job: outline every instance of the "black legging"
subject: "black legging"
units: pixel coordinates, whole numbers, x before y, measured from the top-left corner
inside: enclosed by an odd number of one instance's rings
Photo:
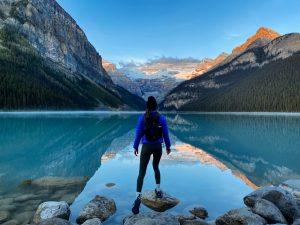
[[[155,174],[155,176],[156,184],[160,184],[160,177],[159,164],[162,154],[162,145],[160,144],[143,144],[141,152],[140,159],[139,175],[137,181],[137,192],[141,192],[143,184],[143,181],[146,173],[147,167],[148,164],[151,156],[153,153],[153,167]]]

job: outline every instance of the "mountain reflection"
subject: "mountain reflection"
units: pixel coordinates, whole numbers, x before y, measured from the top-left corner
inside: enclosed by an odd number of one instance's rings
[[[24,179],[32,179],[44,176],[92,176],[101,163],[101,157],[106,151],[114,140],[125,134],[129,128],[133,129],[137,119],[136,115],[114,114],[103,114],[95,116],[43,116],[33,117],[29,116],[19,117],[0,117],[0,173],[1,177],[0,182],[0,187],[5,187],[15,186]]]
[[[247,177],[251,182],[258,186],[269,184],[278,184],[283,181],[290,178],[300,178],[300,169],[298,161],[300,154],[300,118],[295,116],[264,116],[230,115],[210,115],[200,114],[196,115],[184,114],[179,115],[169,115],[168,118],[170,131],[181,141],[189,144],[204,150],[215,158],[234,171],[239,171]]]

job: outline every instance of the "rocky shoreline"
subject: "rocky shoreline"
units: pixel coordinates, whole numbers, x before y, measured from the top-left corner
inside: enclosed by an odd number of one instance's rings
[[[207,221],[208,213],[204,207],[196,207],[188,211],[192,214],[186,215],[174,215],[165,211],[177,205],[180,201],[166,193],[162,199],[157,199],[153,191],[147,191],[142,194],[142,203],[154,212],[141,213],[137,215],[127,215],[123,220],[123,225],[256,225],[277,224],[300,225],[300,180],[289,180],[277,186],[268,186],[260,188],[245,196],[243,200],[246,207],[237,209],[230,210],[212,221]],[[90,225],[101,225],[117,211],[117,207],[114,200],[106,197],[97,195],[89,202],[85,206],[79,213],[76,220],[77,224]],[[40,204],[31,219],[30,224],[43,225],[71,225],[69,218],[71,213],[69,203],[65,201],[47,201]],[[19,196],[18,199],[1,199],[0,223],[4,225],[14,225],[19,224],[17,220],[9,216],[9,210],[5,211],[3,208],[9,208],[11,201],[22,201],[26,202],[30,196]],[[59,178],[43,178],[33,181],[26,181],[23,185],[32,187],[32,185],[39,185],[44,188],[50,188],[61,184]],[[65,181],[63,185],[68,185],[71,187],[80,185],[87,180],[83,178],[73,178]],[[20,224],[29,224],[25,222]]]

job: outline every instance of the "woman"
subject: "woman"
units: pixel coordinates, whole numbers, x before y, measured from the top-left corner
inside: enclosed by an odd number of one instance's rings
[[[160,178],[159,163],[161,158],[162,152],[162,145],[163,141],[165,142],[167,155],[171,153],[170,146],[171,146],[169,137],[168,133],[168,129],[165,117],[157,112],[157,104],[156,100],[153,96],[149,96],[147,103],[147,108],[145,114],[139,117],[136,129],[136,135],[133,147],[135,156],[139,155],[138,154],[138,148],[141,138],[142,140],[142,148],[140,156],[140,160],[139,173],[137,180],[136,195],[136,199],[133,205],[132,211],[135,215],[139,213],[139,209],[141,202],[141,192],[143,184],[144,177],[146,173],[147,166],[150,159],[151,155],[153,155],[153,167],[155,174],[156,186],[155,191],[157,198],[162,198],[162,192],[160,189]]]

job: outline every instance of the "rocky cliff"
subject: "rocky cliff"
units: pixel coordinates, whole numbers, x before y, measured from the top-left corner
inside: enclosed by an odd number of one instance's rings
[[[0,107],[8,109],[31,108],[96,108],[133,108],[144,105],[143,100],[113,83],[111,77],[107,74],[102,65],[102,58],[91,44],[82,30],[71,16],[54,0],[2,0],[0,3],[0,27],[1,31],[0,42],[2,46],[0,54],[1,69],[0,74],[3,78],[0,84],[8,90],[2,90],[6,98],[0,100]],[[19,90],[17,90],[15,96],[8,93],[19,85],[25,85]],[[14,81],[8,83],[7,74],[13,74]],[[21,76],[24,79],[23,84],[19,84]],[[30,64],[31,59],[33,63],[39,61],[35,67],[33,67],[34,63]],[[30,96],[42,95],[38,99]],[[25,98],[21,103],[18,98]],[[19,56],[23,59],[16,60]],[[36,85],[35,89],[29,88]],[[41,83],[36,80],[42,80],[42,85]],[[15,68],[13,72],[11,68]],[[10,83],[11,87],[7,87]]]
[[[4,0],[1,4],[2,11],[7,18],[2,23],[15,27],[18,33],[19,32],[26,35],[28,41],[42,56],[53,61],[73,73],[79,73],[88,77],[92,80],[100,83],[105,86],[111,83],[111,79],[104,71],[102,65],[102,58],[88,40],[84,33],[73,18],[54,0]]]

